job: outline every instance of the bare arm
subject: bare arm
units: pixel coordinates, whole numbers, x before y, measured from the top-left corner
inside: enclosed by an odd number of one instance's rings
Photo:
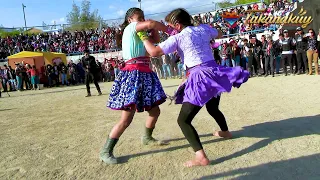
[[[149,54],[153,57],[162,56],[160,55],[172,53],[178,50],[178,43],[177,39],[179,35],[177,34],[178,35],[170,36],[168,39],[161,43],[157,46],[156,46],[147,38],[145,38],[142,40],[146,49]]]
[[[152,42],[148,40],[144,40],[143,42],[145,47],[147,51],[150,56],[155,57],[160,56],[164,54],[162,50],[159,46],[155,46]]]
[[[160,42],[160,36],[158,31],[154,29],[152,30],[151,31],[151,36],[149,38],[150,41],[155,44]]]
[[[163,24],[159,22],[151,20],[146,21],[137,23],[136,28],[136,30],[137,32],[149,30],[153,29],[161,31],[166,32],[168,28]]]

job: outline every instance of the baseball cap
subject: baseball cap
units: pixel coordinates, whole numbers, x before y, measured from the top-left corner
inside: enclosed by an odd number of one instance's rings
[[[301,27],[297,27],[296,30],[297,31],[302,31],[302,28]]]
[[[288,33],[288,30],[284,30],[283,33]]]
[[[255,39],[256,37],[256,35],[254,34],[250,34],[249,37],[249,39]]]

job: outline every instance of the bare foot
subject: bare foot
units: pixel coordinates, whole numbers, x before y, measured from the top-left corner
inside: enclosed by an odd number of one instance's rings
[[[207,166],[209,163],[210,162],[209,159],[205,158],[199,160],[197,159],[191,160],[186,162],[185,164],[184,162],[184,166],[189,168],[195,166]]]
[[[214,133],[214,136],[225,138],[230,139],[228,138],[232,138],[232,134],[228,131],[218,131]]]

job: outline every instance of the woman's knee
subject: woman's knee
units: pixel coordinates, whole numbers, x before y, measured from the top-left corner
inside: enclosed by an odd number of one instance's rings
[[[180,128],[182,129],[187,123],[186,122],[187,118],[185,117],[183,117],[179,116],[177,120],[177,122]]]
[[[181,107],[180,113],[177,120],[179,126],[182,127],[187,124],[190,123],[191,123],[192,120],[195,115],[200,109],[198,110],[199,109],[195,109],[193,108],[195,107],[190,104],[183,104],[182,109]]]
[[[209,101],[206,105],[207,112],[210,114],[212,114],[216,113],[220,111],[219,109],[219,105],[220,97],[218,98],[214,98]]]
[[[148,110],[149,116],[154,117],[159,117],[161,112],[159,106],[155,106],[157,107],[153,107],[149,112]]]
[[[135,109],[130,109],[132,110],[123,111],[122,114],[121,118],[119,123],[118,123],[121,127],[126,128],[130,125],[133,119],[135,113]]]
[[[206,108],[207,112],[211,115],[211,114],[215,114],[220,111],[218,107],[219,106],[208,106],[207,104]]]
[[[118,123],[122,128],[126,128],[131,124],[132,120],[131,118],[126,118],[128,119],[121,119],[119,123]]]

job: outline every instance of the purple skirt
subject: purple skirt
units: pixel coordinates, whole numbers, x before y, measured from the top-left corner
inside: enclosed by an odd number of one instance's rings
[[[179,87],[174,97],[176,104],[181,104],[184,102],[188,102],[194,105],[200,106],[204,106],[208,101],[214,97],[220,96],[224,92],[230,92],[233,86],[238,88],[249,79],[249,72],[244,70],[240,67],[234,67],[234,68],[218,66],[214,61],[210,61],[201,64],[192,68],[188,70],[189,75],[187,81]]]

